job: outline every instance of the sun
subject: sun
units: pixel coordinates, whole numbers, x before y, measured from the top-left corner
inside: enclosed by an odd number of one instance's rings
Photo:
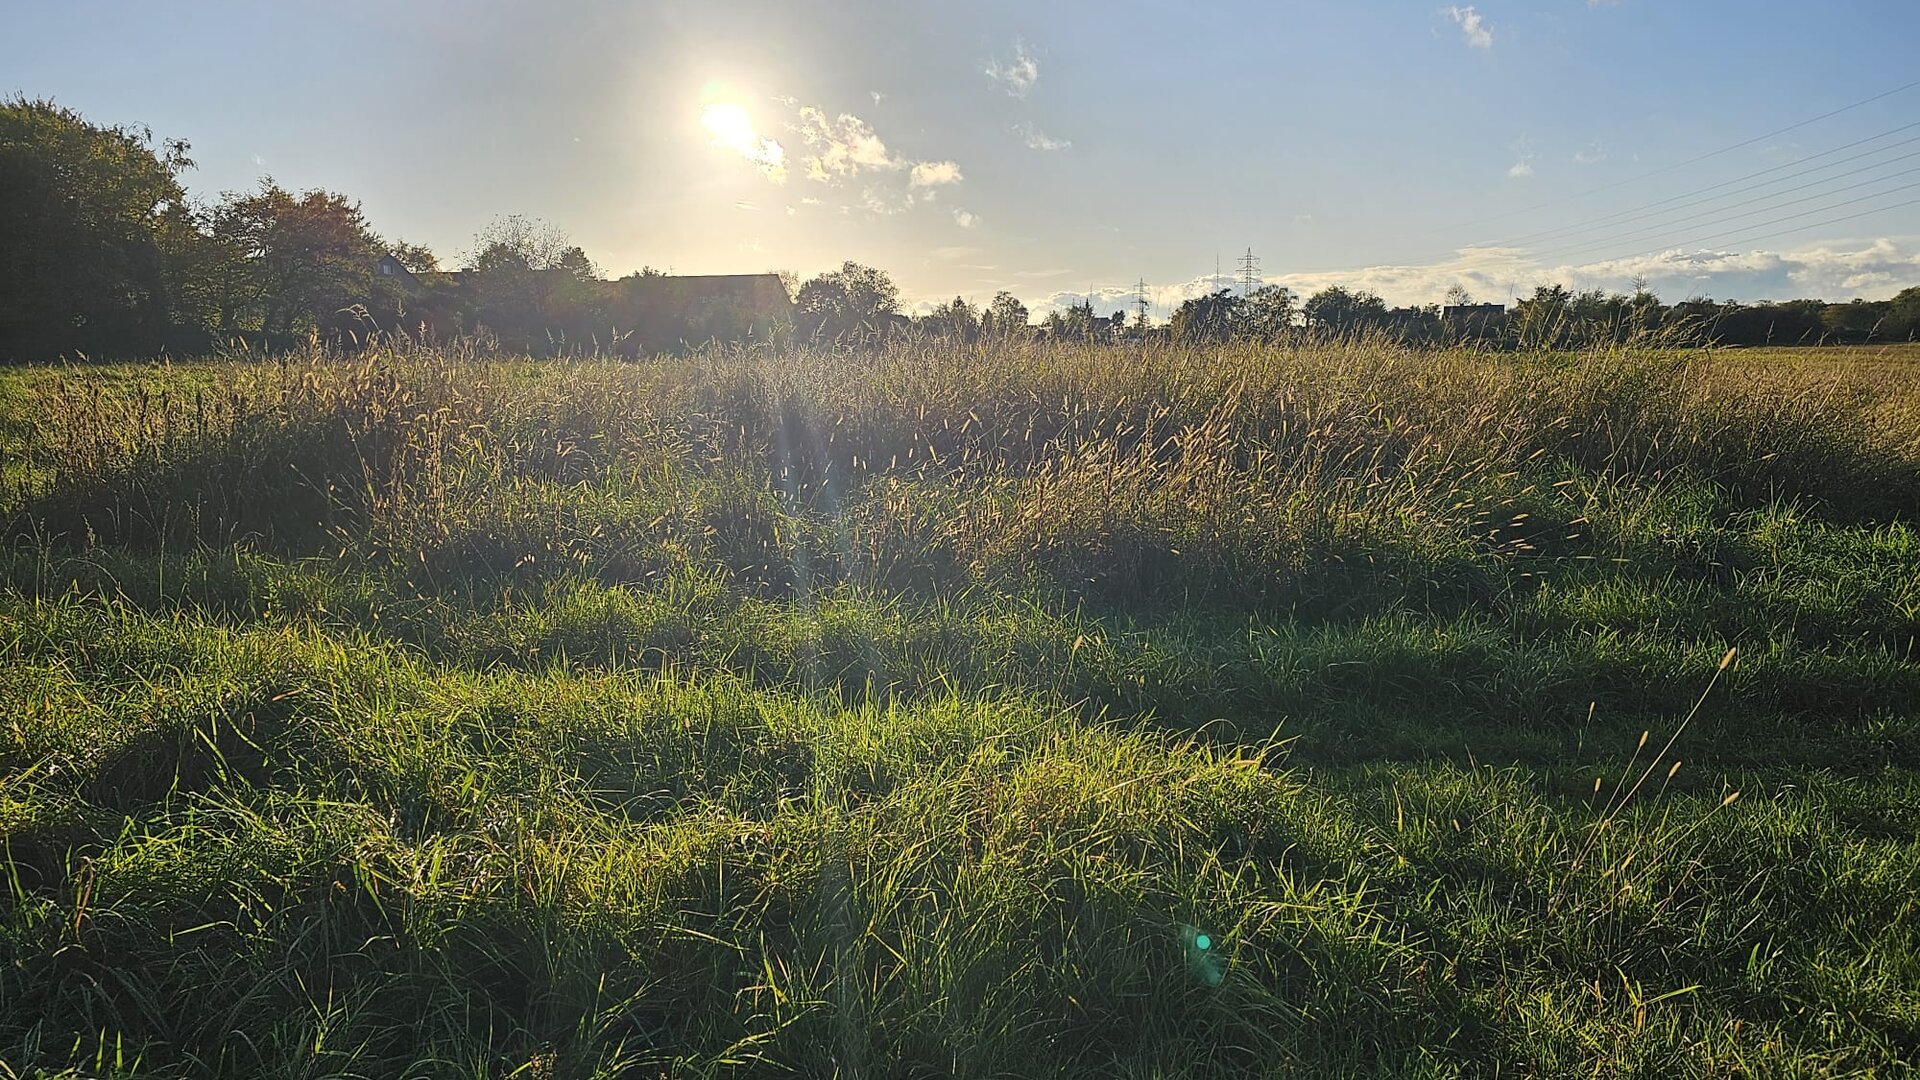
[[[713,145],[734,151],[755,164],[770,178],[782,183],[785,178],[784,150],[776,140],[759,135],[745,107],[734,103],[717,103],[706,106],[702,114],[702,124],[712,135]]]
[[[753,148],[758,139],[750,117],[744,107],[731,103],[707,105],[702,116],[702,124],[713,134],[715,145],[733,149],[744,154]]]

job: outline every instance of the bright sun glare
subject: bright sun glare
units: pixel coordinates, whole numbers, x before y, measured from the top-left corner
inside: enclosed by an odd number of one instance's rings
[[[702,113],[702,124],[712,133],[714,145],[732,150],[759,166],[768,176],[778,181],[785,178],[784,151],[777,141],[758,134],[746,109],[738,104],[720,103],[707,106]]]

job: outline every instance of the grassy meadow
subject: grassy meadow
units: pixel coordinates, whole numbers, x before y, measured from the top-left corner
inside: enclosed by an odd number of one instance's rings
[[[1920,1067],[1920,349],[1495,354],[1358,345],[1189,349],[991,344],[848,353],[737,351],[649,361],[529,361],[456,347],[0,372],[0,1075],[1121,1077],[1900,1076]]]

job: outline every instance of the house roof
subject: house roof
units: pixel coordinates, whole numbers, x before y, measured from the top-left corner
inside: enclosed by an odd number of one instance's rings
[[[768,306],[784,308],[791,304],[784,282],[775,273],[708,275],[634,275],[613,283],[634,299],[669,299],[680,302],[712,300],[738,302],[757,307]]]

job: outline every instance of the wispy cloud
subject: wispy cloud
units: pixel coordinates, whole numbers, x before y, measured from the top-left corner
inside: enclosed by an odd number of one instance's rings
[[[910,171],[910,185],[914,187],[930,187],[954,184],[962,181],[962,174],[957,164],[951,160],[938,162],[922,162],[913,165]]]
[[[1031,121],[1022,121],[1012,126],[1013,132],[1019,135],[1028,148],[1039,151],[1057,151],[1069,149],[1072,145],[1070,140],[1051,137]]]
[[[1574,153],[1573,160],[1579,164],[1594,164],[1604,160],[1607,156],[1601,141],[1596,140]]]
[[[955,223],[963,229],[971,229],[976,227],[980,220],[978,216],[962,208],[955,208],[952,212]]]
[[[1488,51],[1493,45],[1493,29],[1473,5],[1463,7],[1454,5],[1441,10],[1441,14],[1453,21],[1460,29],[1463,39],[1468,46]]]
[[[1029,50],[1023,40],[1016,39],[1010,56],[990,59],[984,67],[984,73],[1005,92],[1014,97],[1024,98],[1030,93],[1040,76],[1040,67],[1037,59]]]
[[[1515,161],[1506,172],[1509,177],[1519,179],[1531,178],[1534,174],[1534,169],[1531,163],[1538,155],[1530,139],[1523,134],[1511,147],[1515,157]]]

